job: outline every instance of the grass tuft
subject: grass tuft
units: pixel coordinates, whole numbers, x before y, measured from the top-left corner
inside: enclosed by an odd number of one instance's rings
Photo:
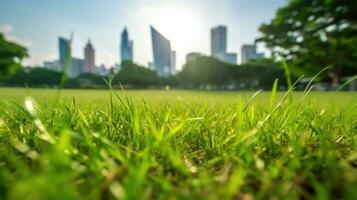
[[[197,92],[186,94],[181,91],[168,91],[169,97],[165,96],[166,92],[154,93],[150,96],[150,91],[140,92],[136,96],[129,92],[116,90],[111,87],[111,80],[107,80],[110,89],[105,98],[102,92],[99,99],[84,103],[81,91],[76,91],[76,99],[72,98],[73,94],[66,100],[66,90],[62,91],[60,99],[53,99],[56,103],[36,97],[25,98],[22,104],[11,100],[1,101],[0,113],[0,199],[253,199],[357,199],[356,187],[357,183],[357,103],[354,97],[344,106],[321,104],[319,95],[314,99],[306,97],[316,95],[308,90],[304,93],[291,95],[295,84],[291,84],[289,91],[284,94],[277,92],[277,79],[274,84],[271,93],[258,92],[244,96],[233,95],[230,102],[228,93],[214,93],[215,102],[203,101],[204,94]],[[339,97],[334,93],[325,95],[331,99]],[[87,95],[94,95],[91,90]],[[197,101],[193,96],[198,95]]]

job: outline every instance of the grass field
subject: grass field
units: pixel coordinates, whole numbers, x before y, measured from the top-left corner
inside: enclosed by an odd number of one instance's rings
[[[340,92],[312,92],[308,94],[301,92],[262,92],[255,95],[251,92],[160,91],[62,90],[60,94],[57,90],[44,89],[0,88],[0,199],[246,199],[357,199],[357,94]]]
[[[168,90],[170,91],[160,90],[134,90],[124,91],[118,90],[118,95],[129,95],[135,102],[139,102],[143,99],[152,104],[156,104],[160,105],[165,104],[180,104],[185,103],[192,104],[196,104],[223,105],[221,106],[233,105],[242,100],[247,101],[257,91],[214,91],[216,92],[208,91]],[[0,88],[0,100],[11,100],[21,104],[23,104],[25,97],[29,96],[34,97],[37,102],[45,105],[57,99],[58,91],[53,89],[36,89],[14,88]],[[357,101],[357,92],[314,92],[309,94],[303,102],[304,103],[313,103],[317,106],[327,106],[348,107],[352,104]],[[109,104],[110,94],[108,90],[89,90],[67,89],[60,92],[61,99],[67,103],[71,103],[74,97],[78,105],[87,105],[92,103]],[[260,106],[266,106],[269,104],[270,92],[262,92],[253,99],[255,100],[251,103]],[[295,99],[301,99],[303,92],[295,92],[293,95]],[[280,100],[285,94],[285,92],[278,92],[275,99]]]

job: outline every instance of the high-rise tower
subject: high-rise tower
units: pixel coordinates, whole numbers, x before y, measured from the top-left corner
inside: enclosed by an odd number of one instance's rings
[[[227,27],[225,26],[220,25],[211,29],[211,55],[214,57],[219,57],[220,54],[228,52],[227,51]]]
[[[66,66],[68,68],[71,63],[71,41],[72,40],[68,39],[61,37],[60,37],[58,38],[59,56],[59,60],[62,71],[63,71]]]
[[[154,28],[150,26],[152,39],[153,55],[154,60],[153,64],[154,68],[157,72],[159,76],[168,76],[174,73],[175,71],[175,64],[176,56],[175,52],[171,50],[171,48],[170,41],[167,39]]]
[[[84,49],[84,71],[87,73],[95,73],[95,51],[92,44],[91,43],[90,38]]]
[[[251,45],[246,44],[242,46],[241,51],[241,64],[243,64],[247,63],[251,60],[257,59],[261,59],[264,58],[264,53],[257,53],[257,46],[254,44],[249,44]]]
[[[121,61],[128,60],[133,60],[133,41],[131,40],[129,40],[129,36],[128,32],[126,28],[125,27],[121,35],[120,53],[120,54]]]
[[[221,60],[222,61],[227,62],[233,64],[237,64],[237,54],[235,53],[228,53],[227,50],[227,27],[222,25],[221,25],[211,29],[211,56]]]

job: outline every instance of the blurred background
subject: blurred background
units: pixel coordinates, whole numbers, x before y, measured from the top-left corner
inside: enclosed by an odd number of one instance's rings
[[[303,89],[312,81],[316,90],[356,90],[357,58],[357,2],[353,0],[198,0],[147,0],[106,0],[102,1],[86,0],[71,1],[67,0],[1,0],[0,15],[0,86],[26,87],[108,88],[104,79],[112,79],[115,87],[122,85],[127,89],[144,88],[167,89],[171,88],[213,90],[251,90],[262,89],[269,90],[276,79],[280,90],[284,90],[299,79],[296,89]]]

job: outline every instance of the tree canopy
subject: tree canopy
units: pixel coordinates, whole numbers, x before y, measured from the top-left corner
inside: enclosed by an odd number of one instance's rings
[[[180,85],[193,88],[209,86],[214,86],[217,88],[223,88],[231,86],[237,87],[243,89],[250,89],[257,88],[270,89],[275,79],[279,77],[281,85],[285,85],[283,71],[279,64],[270,59],[258,60],[242,65],[235,65],[224,62],[212,57],[200,56],[196,58],[196,59],[185,64],[181,72],[176,75]]]
[[[356,60],[357,62],[357,1],[353,0],[290,0],[286,5],[278,10],[275,17],[270,23],[261,25],[260,30],[262,36],[256,40],[259,42],[264,42],[268,48],[272,50],[274,54],[280,56],[295,67],[295,72],[300,70],[304,73],[313,74],[330,65],[330,75],[336,80],[342,76],[351,75],[356,73],[357,69]]]
[[[23,47],[15,43],[7,41],[2,33],[0,33],[0,79],[8,76],[13,74],[21,67],[20,62],[23,58],[27,57],[28,55],[26,48]]]
[[[157,85],[159,80],[158,75],[153,71],[149,69],[134,63],[131,61],[126,61],[128,60],[121,62],[121,69],[114,79],[114,83],[118,83],[119,82],[124,85],[138,87],[146,87],[150,86]]]

